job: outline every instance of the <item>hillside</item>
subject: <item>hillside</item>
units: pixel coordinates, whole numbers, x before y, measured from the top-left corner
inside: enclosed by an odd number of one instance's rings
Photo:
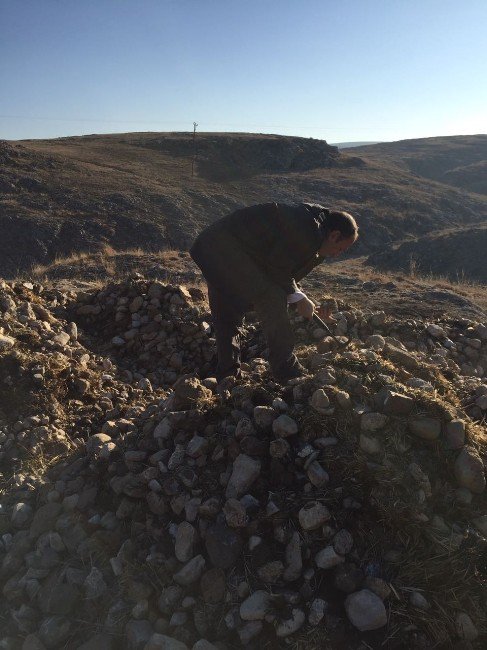
[[[396,142],[382,143],[367,146],[354,147],[349,152],[364,157],[370,161],[399,165],[403,168],[419,176],[434,180],[477,193],[487,194],[487,135],[479,135],[440,137],[404,140]]]
[[[485,284],[487,283],[487,267],[486,262],[487,240],[487,224],[482,227],[474,227],[435,233],[396,245],[385,251],[374,253],[368,257],[368,263],[377,268],[384,270],[407,271],[421,275],[432,274],[438,276],[446,276],[452,280],[459,279],[466,279]]]
[[[191,177],[192,133],[136,133],[2,143],[0,147],[0,274],[8,277],[74,252],[95,251],[108,245],[119,251],[139,247],[150,252],[168,248],[185,249],[204,225],[240,206],[272,200],[287,202],[314,201],[347,209],[356,215],[361,227],[360,243],[354,248],[354,255],[363,255],[381,249],[389,243],[442,229],[480,223],[487,217],[487,198],[420,177],[402,166],[368,156],[342,153],[319,140],[278,136],[239,134],[197,134],[196,176]]]

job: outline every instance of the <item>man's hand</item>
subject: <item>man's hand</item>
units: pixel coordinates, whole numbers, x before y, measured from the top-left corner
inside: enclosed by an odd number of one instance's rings
[[[328,303],[321,306],[317,309],[317,313],[324,322],[328,324],[336,324],[337,322],[335,318],[331,314],[332,308],[331,304]]]
[[[299,315],[309,320],[311,320],[313,316],[315,305],[312,300],[305,296],[303,298],[295,303],[297,312],[299,313]]]

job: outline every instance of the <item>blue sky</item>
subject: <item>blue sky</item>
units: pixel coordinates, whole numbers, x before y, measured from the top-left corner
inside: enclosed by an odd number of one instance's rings
[[[487,132],[487,0],[355,0],[0,0],[0,139],[21,139],[93,133],[191,130],[195,120],[200,131],[247,131],[321,138],[329,141],[384,140]]]

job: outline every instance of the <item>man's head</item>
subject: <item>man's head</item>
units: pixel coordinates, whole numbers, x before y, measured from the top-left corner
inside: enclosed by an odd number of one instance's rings
[[[328,257],[336,257],[348,249],[355,242],[358,237],[358,226],[355,220],[348,212],[341,211],[328,210],[323,223],[324,237],[318,253],[323,256]]]

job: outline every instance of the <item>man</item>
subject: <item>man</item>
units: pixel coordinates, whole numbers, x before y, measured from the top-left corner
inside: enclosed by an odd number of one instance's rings
[[[190,250],[191,256],[201,270],[207,282],[210,307],[212,313],[217,346],[218,359],[216,377],[219,382],[226,377],[240,375],[239,329],[246,311],[255,310],[261,323],[268,344],[270,369],[276,380],[283,383],[305,373],[293,352],[294,339],[287,313],[287,304],[294,304],[299,314],[308,319],[312,319],[315,305],[295,284],[327,257],[335,257],[349,248],[357,240],[358,228],[353,217],[345,212],[331,210],[320,205],[304,204],[293,206],[277,203],[268,203],[241,209],[213,223],[200,233]]]

